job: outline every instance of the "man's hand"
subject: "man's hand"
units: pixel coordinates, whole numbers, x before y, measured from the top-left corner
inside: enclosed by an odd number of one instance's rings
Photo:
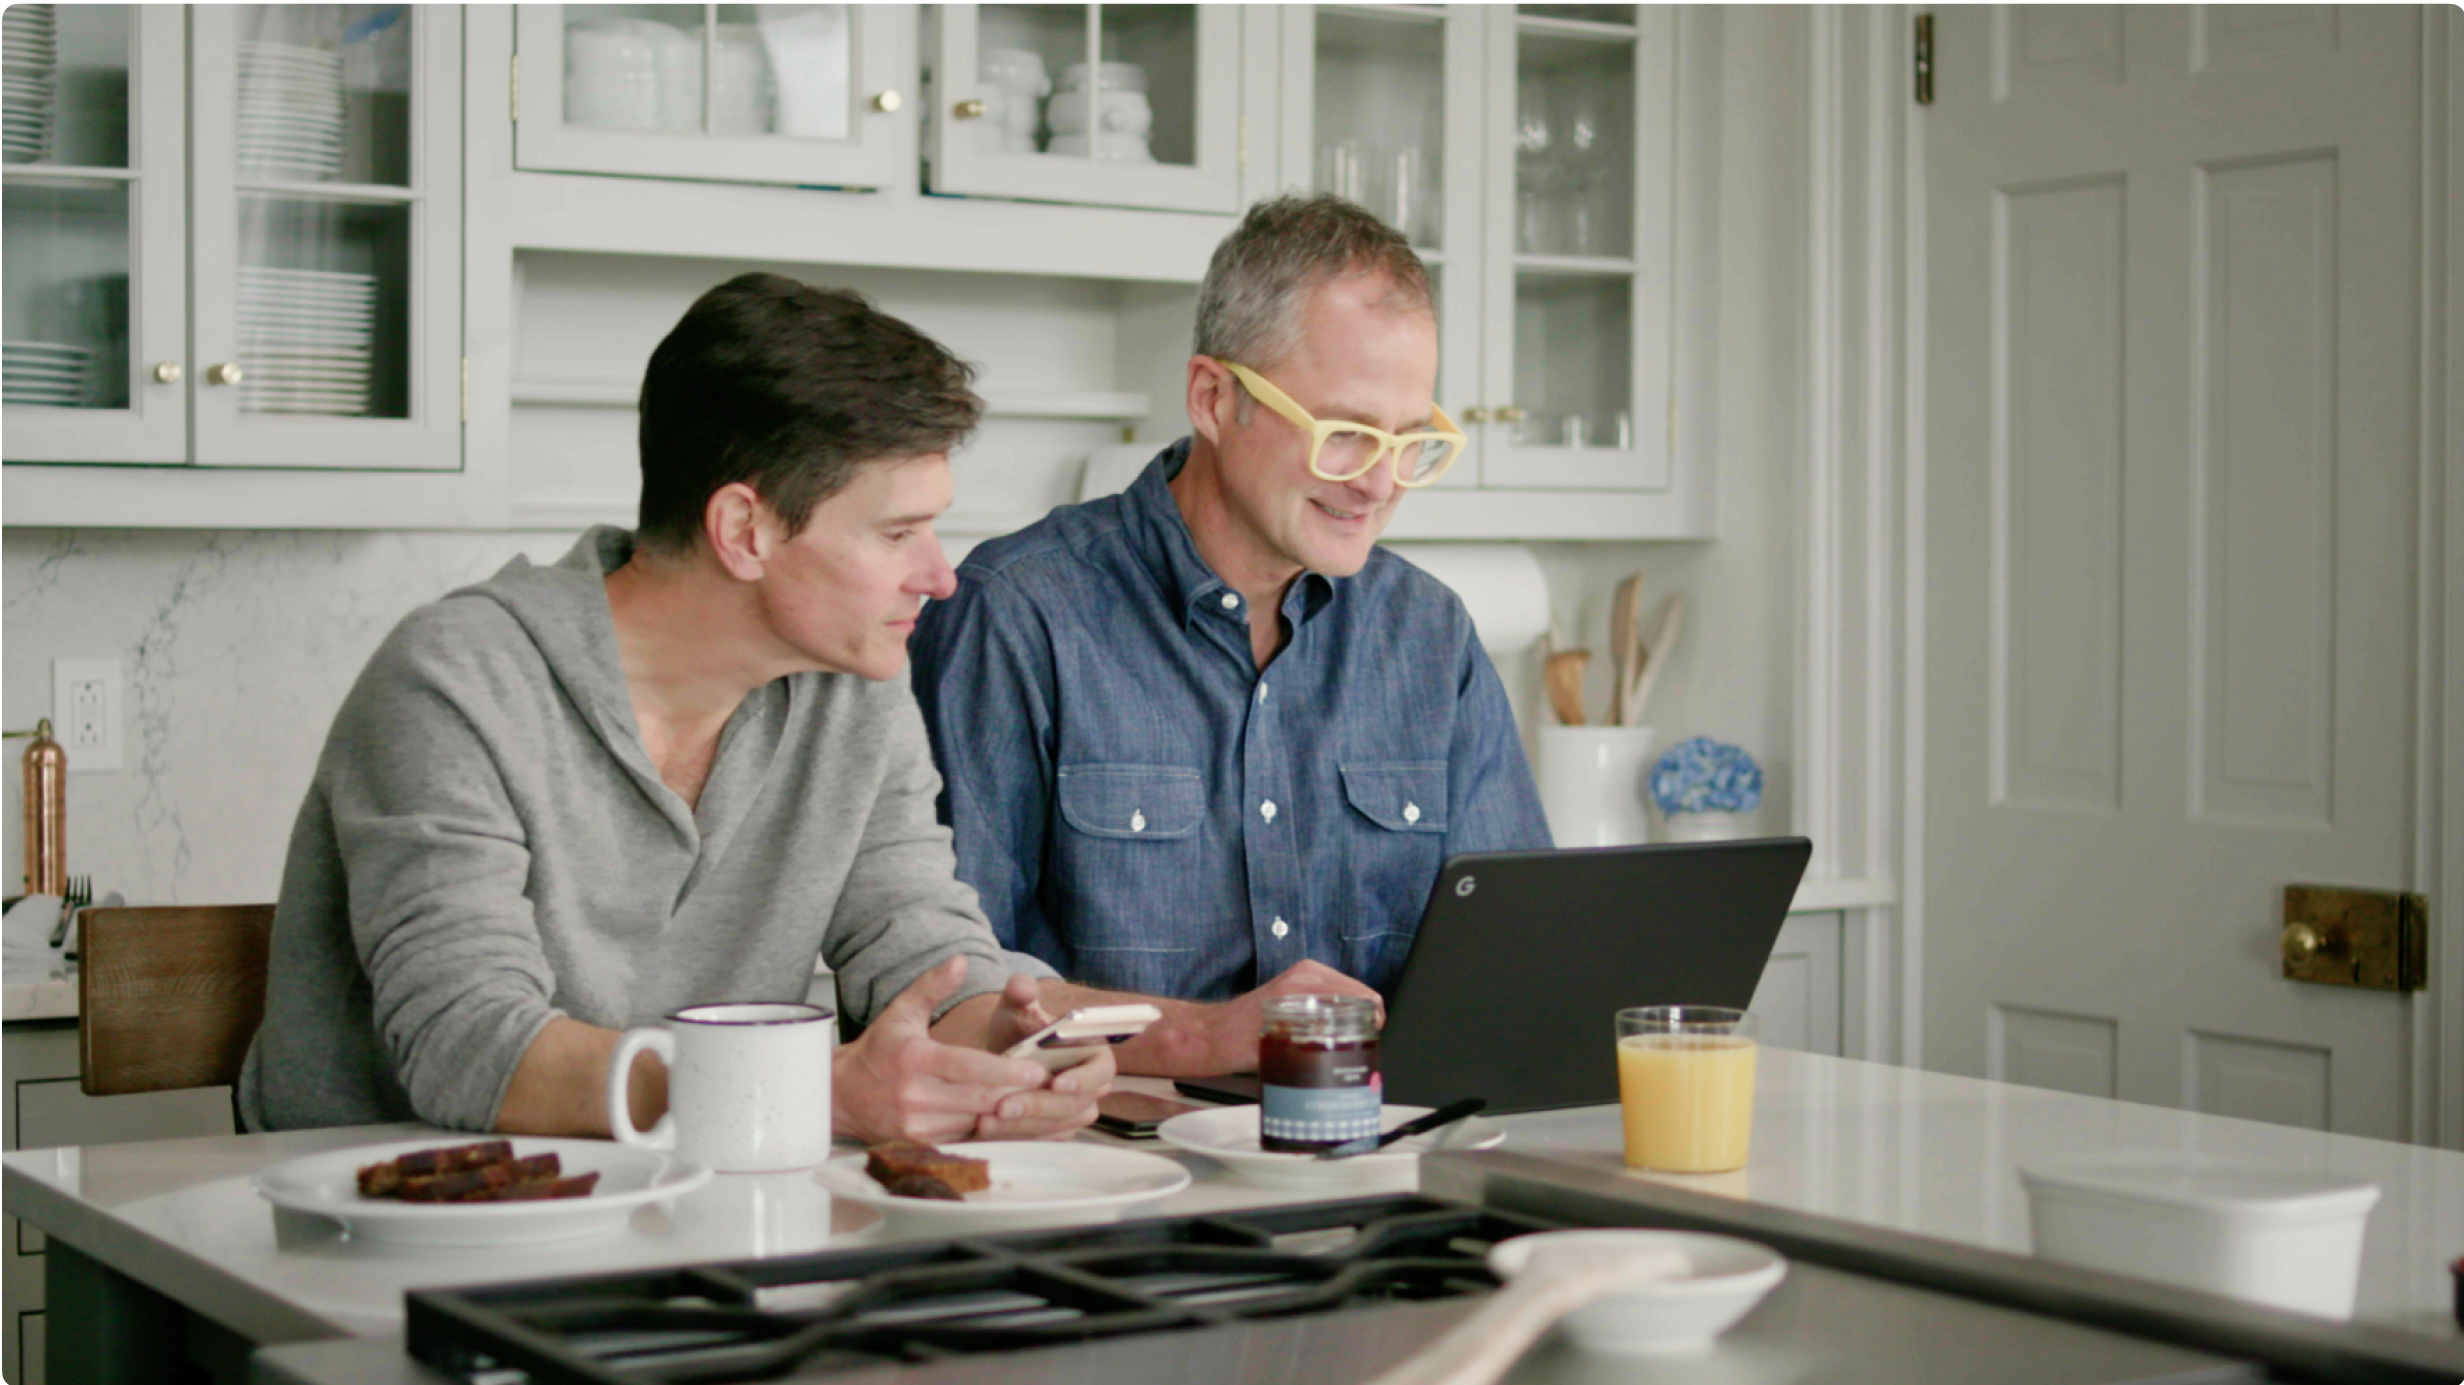
[[[1165,1017],[1136,1038],[1119,1045],[1119,1067],[1124,1071],[1165,1077],[1197,1077],[1256,1070],[1263,1005],[1266,1001],[1294,994],[1360,995],[1377,1002],[1382,1025],[1383,1001],[1372,988],[1320,962],[1305,959],[1247,994],[1225,1002],[1198,1003],[1084,991],[1056,982],[1043,983],[1047,1004],[1075,1006],[1145,999],[1163,1009]]]
[[[1002,995],[971,997],[934,1024],[932,1013],[965,980],[966,961],[955,957],[921,977],[887,1006],[861,1039],[838,1050],[833,1067],[834,1121],[838,1134],[872,1144],[891,1139],[949,1141],[973,1138],[1038,1138],[1068,1134],[1093,1120],[1095,1097],[1108,1087],[1114,1070],[1107,1053],[1048,1082],[1041,1065],[987,1051],[996,1035],[1009,1032],[1011,1042],[1040,1026],[1031,979],[1015,977]]]

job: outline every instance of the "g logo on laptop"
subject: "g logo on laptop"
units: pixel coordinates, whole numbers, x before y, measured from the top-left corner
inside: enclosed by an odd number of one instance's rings
[[[1470,875],[1465,875],[1457,881],[1454,891],[1458,897],[1468,897],[1476,891],[1476,878]]]

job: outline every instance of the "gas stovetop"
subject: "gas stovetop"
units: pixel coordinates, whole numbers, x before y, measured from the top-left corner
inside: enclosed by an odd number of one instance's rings
[[[1288,1317],[1364,1305],[1441,1299],[1495,1289],[1484,1259],[1493,1243],[1557,1223],[1416,1196],[1395,1196],[662,1270],[409,1294],[406,1333],[410,1353],[431,1366],[466,1379],[526,1378],[535,1385],[620,1385],[822,1378],[861,1369]]]

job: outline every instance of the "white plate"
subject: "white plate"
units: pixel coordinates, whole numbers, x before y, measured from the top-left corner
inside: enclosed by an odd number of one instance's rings
[[[591,1195],[583,1198],[470,1204],[420,1204],[362,1197],[357,1193],[356,1170],[413,1151],[470,1142],[485,1137],[445,1135],[306,1155],[265,1169],[251,1181],[257,1192],[276,1206],[340,1220],[354,1238],[402,1244],[472,1246],[525,1244],[571,1239],[616,1229],[640,1206],[690,1192],[710,1180],[711,1170],[673,1155],[595,1140],[521,1137],[512,1140],[516,1157],[558,1153],[565,1177],[597,1170],[602,1177]]]
[[[816,1177],[833,1195],[877,1208],[890,1220],[917,1228],[960,1234],[1118,1219],[1127,1208],[1169,1197],[1192,1182],[1188,1170],[1175,1161],[1156,1155],[1082,1143],[1022,1141],[953,1144],[947,1150],[991,1162],[991,1186],[955,1202],[892,1195],[866,1173],[863,1153],[835,1157],[816,1170]]]
[[[1237,1177],[1263,1186],[1331,1189],[1390,1180],[1416,1164],[1418,1156],[1441,1142],[1448,1149],[1489,1148],[1504,1141],[1505,1130],[1478,1116],[1442,1130],[1405,1139],[1380,1152],[1326,1161],[1311,1155],[1264,1151],[1260,1143],[1258,1105],[1241,1105],[1189,1112],[1168,1119],[1158,1129],[1158,1137],[1179,1148],[1218,1161]],[[1429,1112],[1429,1107],[1387,1104],[1381,1112],[1381,1127],[1387,1130]]]

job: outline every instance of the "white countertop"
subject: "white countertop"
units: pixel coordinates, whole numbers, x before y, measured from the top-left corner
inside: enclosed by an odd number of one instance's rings
[[[2182,1150],[2370,1178],[2385,1194],[2370,1220],[2356,1318],[2455,1340],[2446,1264],[2464,1251],[2464,1155],[1771,1049],[1767,1051],[1757,1095],[1754,1155],[1745,1171],[1696,1177],[1625,1174],[1954,1241],[2026,1253],[2030,1242],[2017,1165],[2054,1153],[2126,1148]],[[415,1250],[344,1240],[322,1218],[277,1216],[248,1187],[256,1170],[299,1153],[417,1135],[417,1127],[361,1128],[10,1153],[2,1158],[9,1211],[260,1342],[398,1331],[403,1289],[808,1251],[891,1239],[869,1209],[833,1204],[809,1175],[726,1176],[666,1207],[642,1208],[620,1232],[562,1245],[479,1251]],[[1616,1109],[1599,1107],[1505,1118],[1510,1148],[1619,1169]],[[1139,1214],[1171,1215],[1307,1199],[1230,1181],[1211,1162],[1162,1147],[1200,1175],[1188,1190]]]
[[[0,986],[0,1020],[11,1021],[75,1018],[78,1013],[78,986],[76,970],[62,963],[46,967],[28,964],[8,966]]]

